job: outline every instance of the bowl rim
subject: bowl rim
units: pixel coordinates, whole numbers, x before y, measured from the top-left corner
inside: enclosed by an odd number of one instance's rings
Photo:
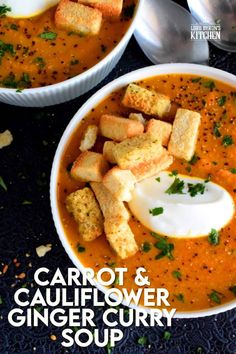
[[[29,88],[23,89],[19,92],[16,92],[18,88],[10,88],[0,87],[0,93],[15,94],[19,95],[19,94],[28,94],[47,93],[48,91],[57,90],[70,86],[83,80],[94,74],[103,68],[108,62],[112,61],[112,59],[118,55],[124,45],[134,32],[135,28],[141,9],[142,5],[145,0],[137,0],[137,4],[135,10],[132,20],[127,30],[124,35],[115,47],[101,60],[93,66],[87,70],[71,78],[51,85],[47,85],[42,87]]]
[[[71,137],[83,118],[87,115],[92,108],[97,105],[112,92],[126,85],[131,82],[137,81],[151,77],[166,74],[191,74],[218,80],[230,85],[236,87],[236,77],[232,74],[219,69],[196,64],[180,63],[173,63],[169,64],[165,64],[155,65],[139,69],[124,75],[107,84],[87,100],[70,121],[63,134],[58,145],[53,161],[50,180],[50,196],[51,210],[55,226],[61,242],[67,254],[75,266],[83,273],[86,267],[85,267],[76,256],[75,252],[70,245],[63,227],[58,210],[57,191],[57,181],[61,157],[64,152],[66,147],[69,142]],[[193,318],[204,317],[218,314],[234,308],[236,307],[236,299],[224,304],[206,309],[191,311],[177,311],[174,317],[177,318]],[[134,309],[144,309],[150,313],[150,309],[146,308],[141,305],[137,306],[133,304],[128,305],[124,300],[122,304]],[[107,288],[101,285],[95,280],[95,286],[104,293],[107,289]]]

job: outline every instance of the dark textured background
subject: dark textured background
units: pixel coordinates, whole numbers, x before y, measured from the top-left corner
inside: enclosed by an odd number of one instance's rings
[[[107,349],[93,346],[83,349],[75,346],[66,350],[60,346],[60,328],[40,326],[39,328],[12,328],[7,321],[7,314],[14,305],[13,297],[15,290],[22,286],[33,286],[33,272],[40,267],[45,266],[54,271],[59,266],[64,271],[72,264],[60,243],[54,227],[51,215],[49,200],[49,180],[52,161],[57,145],[64,130],[72,117],[85,101],[104,84],[125,73],[152,64],[145,57],[133,38],[132,38],[122,59],[106,80],[93,90],[79,98],[61,105],[42,109],[21,108],[0,104],[0,132],[9,129],[15,138],[11,146],[0,150],[0,174],[3,178],[8,188],[7,192],[0,188],[0,271],[5,273],[0,274],[0,354],[26,354],[37,353],[41,354],[56,353],[107,353]],[[138,353],[186,354],[197,353],[228,354],[236,353],[236,309],[222,314],[201,319],[181,320],[175,320],[171,330],[171,337],[168,341],[163,338],[164,328],[149,328],[132,326],[128,329],[124,329],[124,338],[111,353],[133,354]],[[224,52],[211,46],[210,50],[211,54],[210,65],[236,74],[236,55]],[[52,251],[42,258],[36,256],[35,247],[52,243]],[[102,329],[101,309],[95,309],[97,327]],[[146,336],[148,340],[147,344],[143,346],[137,343],[140,336]],[[58,338],[54,342],[50,335],[54,335]]]

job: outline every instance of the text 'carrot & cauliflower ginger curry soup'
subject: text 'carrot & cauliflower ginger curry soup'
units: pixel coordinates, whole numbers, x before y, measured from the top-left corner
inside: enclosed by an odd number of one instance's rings
[[[136,0],[119,0],[111,2],[102,0],[98,2],[93,0],[80,0],[76,1],[66,0],[50,0],[46,1],[38,0],[31,1],[23,0],[18,3],[12,0],[0,0],[0,86],[19,89],[41,87],[61,82],[86,71],[104,58],[120,41],[128,29],[135,10]]]
[[[130,290],[136,286],[132,280],[137,266],[147,268],[151,288],[166,287],[170,294],[169,301],[174,308],[185,311],[205,309],[234,300],[236,293],[236,225],[235,209],[236,193],[236,91],[233,87],[206,77],[199,77],[187,75],[172,74],[147,79],[127,86],[109,95],[84,118],[74,133],[65,149],[61,162],[58,180],[58,204],[62,223],[69,242],[80,261],[87,267],[91,267],[96,271],[103,267],[128,267],[125,283],[125,287]]]

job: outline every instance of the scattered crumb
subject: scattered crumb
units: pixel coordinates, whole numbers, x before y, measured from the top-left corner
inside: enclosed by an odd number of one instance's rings
[[[18,275],[15,275],[15,278],[20,279],[24,279],[26,276],[27,275],[23,272]]]
[[[27,258],[31,256],[29,255],[31,254],[27,253],[25,255]]]
[[[8,266],[9,265],[5,264],[2,270],[2,273],[5,274],[6,273],[8,269]]]
[[[50,339],[54,341],[58,338],[54,335],[51,335],[50,338]]]
[[[50,244],[45,245],[47,246],[42,245],[36,248],[36,252],[39,258],[40,257],[44,257],[47,252],[51,251],[52,247],[52,245]]]
[[[8,146],[12,143],[13,139],[13,137],[10,131],[8,130],[7,130],[2,133],[0,133],[0,149],[4,147]]]

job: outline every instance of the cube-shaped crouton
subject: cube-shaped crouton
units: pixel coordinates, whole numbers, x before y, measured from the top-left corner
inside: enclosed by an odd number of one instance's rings
[[[123,259],[125,259],[132,256],[138,251],[138,247],[135,240],[133,232],[131,230],[127,221],[119,218],[113,218],[109,219],[106,219],[104,225],[106,236],[111,246],[118,255]]]
[[[156,91],[143,88],[135,84],[131,83],[127,88],[124,96],[122,102],[123,105],[140,111],[145,113],[148,115],[153,115],[161,117],[170,110],[171,102],[169,97],[160,93],[157,93]]]
[[[117,163],[116,162],[113,152],[113,150],[114,146],[118,143],[111,141],[106,141],[103,146],[103,155],[105,159],[109,162],[113,164]]]
[[[75,179],[79,181],[82,181],[87,182],[92,181],[101,182],[104,175],[108,170],[109,166],[108,162],[104,159],[103,155],[99,153],[88,151],[84,151],[86,152],[82,152],[73,164],[71,171],[71,176]]]
[[[151,159],[157,158],[163,154],[163,148],[161,144],[161,140],[154,136],[148,133],[145,133],[135,137],[127,139],[113,147],[113,153],[116,161],[118,165],[121,169],[131,169],[136,166],[136,165]]]
[[[97,9],[101,11],[104,17],[119,17],[121,13],[123,5],[123,0],[78,0],[78,2],[84,4],[84,5],[88,5]]]
[[[107,115],[102,115],[100,121],[100,132],[103,136],[116,141],[122,141],[130,137],[132,137],[140,134],[144,132],[144,128],[143,124],[137,121],[131,120],[126,118],[105,114]]]
[[[147,124],[146,132],[153,134],[159,137],[160,137],[163,146],[167,146],[169,141],[172,129],[172,125],[171,124],[160,120],[154,119],[150,119]]]
[[[126,201],[126,202],[130,201],[132,197],[132,193],[131,193],[134,189],[134,187],[136,180],[134,176],[130,170],[122,170],[118,167],[117,166],[109,170],[103,178],[103,183],[108,190],[120,201]]]
[[[196,144],[198,135],[199,128],[201,120],[201,115],[197,112],[185,109],[179,108],[176,113],[175,119],[173,124],[173,128],[170,140],[168,147],[169,152],[176,157],[181,159],[190,160],[194,154]]]
[[[57,27],[68,31],[72,31],[78,33],[83,36],[90,35],[95,35],[99,33],[101,27],[102,21],[102,14],[99,10],[80,4],[74,2],[69,0],[61,0],[56,10],[55,17],[55,23]]]
[[[123,220],[127,220],[131,217],[123,202],[117,200],[113,194],[102,184],[104,183],[91,182],[91,186],[94,192],[99,204],[103,214],[105,218],[106,219],[115,217],[125,219]]]
[[[167,150],[164,149],[162,155],[157,158],[151,159],[136,165],[136,166],[131,169],[131,171],[135,177],[137,182],[147,178],[151,177],[166,169],[173,163],[173,157],[169,154]]]
[[[102,213],[94,195],[93,191],[89,188],[85,187],[85,188],[72,193],[66,198],[66,205],[67,209],[73,216],[75,220],[78,224],[78,231],[85,241],[92,241],[98,237],[103,233],[103,224],[104,220],[103,219]]]
[[[86,151],[92,148],[94,145],[96,141],[98,133],[98,127],[95,125],[88,125],[84,133],[83,137],[81,141],[80,148],[81,151]]]
[[[142,114],[140,113],[130,113],[129,115],[129,119],[133,120],[138,121],[144,125],[144,126],[146,125],[146,121]]]

